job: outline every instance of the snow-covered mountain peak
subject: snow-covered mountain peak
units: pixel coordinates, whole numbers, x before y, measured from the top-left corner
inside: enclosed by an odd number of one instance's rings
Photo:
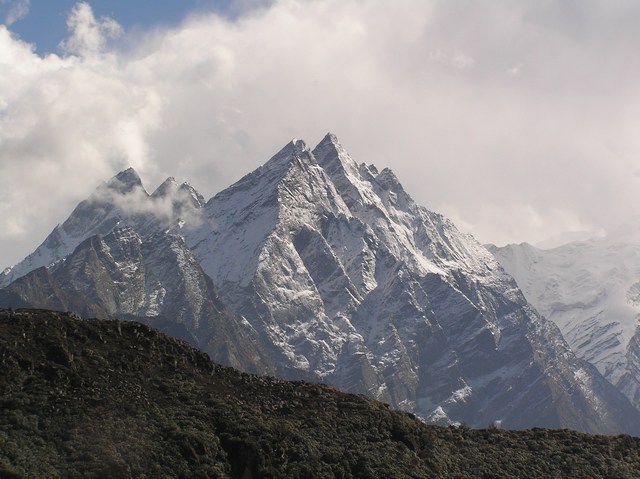
[[[339,141],[336,135],[330,132],[323,137],[323,138],[314,149],[314,155],[315,152],[329,148],[338,151],[346,152]]]
[[[218,193],[207,202],[206,206],[210,213],[217,208],[210,206],[226,201],[225,198],[236,197],[228,206],[235,208],[246,206],[251,203],[258,202],[257,195],[264,201],[276,204],[272,194],[276,192],[276,185],[285,177],[292,166],[296,164],[307,163],[315,163],[315,160],[303,141],[294,139],[288,143],[265,163],[224,190]],[[251,191],[249,195],[241,193]],[[271,199],[266,199],[267,195]]]
[[[198,208],[202,207],[206,202],[204,197],[192,186],[187,182],[183,182],[180,186],[178,190],[179,194],[186,198],[191,198],[192,204]]]
[[[330,142],[336,145],[340,145],[339,141],[337,137],[334,133],[330,132],[328,132],[319,144],[319,145],[326,142]]]
[[[316,158],[318,162],[330,175],[338,170],[353,174],[357,171],[358,167],[355,161],[353,161],[347,152],[339,142],[337,136],[332,133],[328,133],[314,149],[313,154]]]
[[[224,285],[227,281],[246,287],[251,281],[259,264],[268,252],[270,238],[286,233],[293,234],[304,226],[319,229],[323,212],[347,215],[349,211],[331,181],[302,141],[297,140],[289,143],[263,165],[208,201],[204,209],[204,221],[201,228],[185,232],[185,239],[200,261],[205,271],[217,284]]]
[[[103,185],[101,189],[107,189],[115,191],[121,194],[125,194],[139,188],[144,190],[141,179],[136,171],[131,167],[120,172]]]
[[[404,191],[397,177],[393,171],[389,168],[384,168],[376,177],[377,183],[385,189],[391,191]]]
[[[294,137],[290,143],[293,147],[294,150],[297,155],[302,155],[304,152],[308,152],[309,150],[304,141],[300,139],[295,139]]]
[[[292,165],[302,162],[315,164],[317,162],[303,140],[294,139],[288,143],[277,153],[273,156],[264,164],[242,178],[237,182],[225,190],[219,193],[223,195],[241,189],[250,188],[258,182],[263,183],[265,182],[271,185],[278,182],[285,176]]]
[[[304,141],[299,139],[294,138],[288,143],[262,167],[266,169],[272,169],[282,165],[287,165],[296,160],[310,161],[315,162],[310,150]]]
[[[170,176],[161,184],[158,187],[151,195],[152,198],[160,198],[165,197],[170,194],[175,192],[179,187],[179,185],[175,177]]]
[[[330,133],[312,151],[319,164],[330,178],[336,189],[351,212],[354,213],[364,208],[372,207],[381,213],[385,210],[381,199],[375,189],[377,170],[363,163],[359,166],[342,146],[334,135]]]
[[[48,267],[69,255],[84,240],[95,235],[107,235],[113,230],[133,225],[136,232],[143,238],[158,231],[177,230],[187,223],[197,225],[200,220],[200,209],[204,203],[204,198],[188,184],[179,185],[173,176],[169,178],[158,187],[153,195],[149,195],[143,185],[139,176],[132,167],[119,173],[109,180],[103,183],[85,200],[79,203],[65,222],[56,226],[42,244],[29,256],[9,270],[0,275],[0,287],[5,286],[32,270],[43,266]]]
[[[205,271],[220,289],[223,301],[248,321],[284,364],[353,391],[363,391],[429,418],[437,410],[453,421],[457,418],[486,423],[488,417],[499,417],[516,427],[526,423],[521,410],[540,424],[555,418],[540,419],[553,399],[545,384],[570,384],[577,404],[596,394],[589,387],[583,392],[572,375],[578,364],[557,331],[531,309],[511,278],[504,273],[490,253],[468,235],[459,232],[450,221],[415,204],[391,170],[355,163],[334,135],[329,134],[310,152],[296,141],[288,144],[265,164],[210,200],[206,206],[202,228],[185,232],[185,239]],[[590,370],[586,374],[594,384],[605,381]],[[526,398],[532,395],[543,399],[534,406]]]
[[[271,170],[280,166],[288,164],[291,161],[296,158],[309,158],[310,154],[310,151],[306,144],[303,140],[294,138],[289,142],[277,153],[261,167],[257,170]]]
[[[179,184],[175,177],[170,176],[152,193],[151,198],[157,204],[168,201],[172,204],[174,213],[180,216],[181,211],[186,206],[197,209],[203,206],[205,203],[204,197],[187,182]]]
[[[404,190],[394,173],[386,167],[381,173],[374,166],[363,163],[358,165],[340,143],[334,134],[329,132],[312,152],[318,163],[331,179],[343,199],[353,213],[370,208],[374,208],[384,215],[395,215],[390,209],[399,208],[405,210],[416,205]]]

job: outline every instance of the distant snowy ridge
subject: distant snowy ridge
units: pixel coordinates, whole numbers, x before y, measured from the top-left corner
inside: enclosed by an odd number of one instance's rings
[[[526,244],[489,247],[505,270],[514,277],[528,299],[543,315],[557,324],[578,356],[594,364],[604,376],[622,391],[636,407],[640,408],[640,365],[637,360],[639,355],[640,287],[640,222],[632,221],[621,228],[604,236],[585,241],[569,243],[556,248],[545,250]]]

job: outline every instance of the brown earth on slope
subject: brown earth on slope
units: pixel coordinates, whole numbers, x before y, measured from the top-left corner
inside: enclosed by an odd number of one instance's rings
[[[566,430],[507,431],[496,429],[474,430],[464,427],[427,426],[409,414],[392,410],[380,402],[320,385],[249,375],[212,363],[204,353],[139,323],[124,321],[81,320],[71,314],[39,310],[0,310],[0,478],[46,477],[53,478],[107,477],[166,478],[351,477],[532,478],[640,478],[640,439],[627,436],[593,436]]]

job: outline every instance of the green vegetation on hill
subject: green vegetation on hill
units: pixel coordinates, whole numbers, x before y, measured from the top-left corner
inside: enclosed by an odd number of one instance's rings
[[[248,375],[212,363],[207,356],[184,343],[136,322],[81,320],[64,313],[34,310],[0,311],[0,478],[98,478],[125,477],[168,478],[350,477],[534,478],[640,478],[640,439],[627,436],[592,436],[565,430],[506,431],[497,429],[473,430],[463,427],[427,426],[409,414],[391,410],[385,405],[359,395],[345,394],[326,386]]]

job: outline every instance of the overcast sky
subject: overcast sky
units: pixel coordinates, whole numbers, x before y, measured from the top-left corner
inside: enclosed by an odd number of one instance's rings
[[[355,160],[393,169],[410,194],[422,205],[446,215],[484,243],[537,242],[566,231],[609,229],[637,213],[640,197],[640,2],[633,0],[535,0],[527,1],[417,0],[219,1],[159,2],[139,0],[137,9],[114,7],[118,2],[0,0],[0,164],[0,267],[11,265],[33,250],[101,181],[132,165],[151,191],[169,174],[187,180],[208,198],[267,160],[294,136],[313,146],[329,131],[334,132]]]

